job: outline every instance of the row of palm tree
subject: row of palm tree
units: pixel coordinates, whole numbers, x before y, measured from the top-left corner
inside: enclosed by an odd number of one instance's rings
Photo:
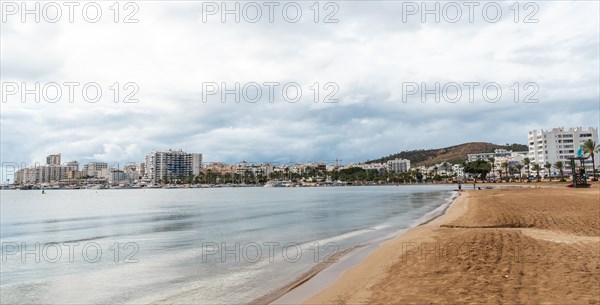
[[[531,170],[535,172],[537,181],[540,181],[541,179],[540,171],[544,168],[548,174],[549,179],[552,180],[552,176],[550,174],[551,169],[554,167],[559,171],[559,175],[562,181],[564,181],[564,164],[562,161],[558,161],[553,164],[546,162],[543,166],[539,164],[530,162],[532,160],[528,158],[524,158],[523,164],[518,164],[514,166],[510,166],[508,162],[502,162],[501,167],[505,170],[498,170],[501,180],[503,172],[506,178],[511,174],[518,174],[521,181],[521,174],[524,167],[527,173],[527,177],[530,177],[530,172]]]
[[[539,164],[532,162],[530,158],[527,157],[523,159],[523,165],[519,164],[514,167],[520,174],[524,166],[525,170],[526,168],[527,177],[530,177],[530,170],[533,170],[536,174],[536,178],[538,182],[541,180],[540,172],[544,167],[548,176],[550,181],[552,180],[552,176],[550,173],[552,167],[556,168],[559,172],[559,174],[561,181],[565,181],[564,176],[564,172],[565,165],[563,161],[558,161],[553,164],[546,162],[543,166]],[[585,142],[582,147],[583,153],[587,155],[592,159],[592,181],[598,181],[596,171],[595,160],[594,158],[596,153],[600,153],[600,145],[596,145],[594,141],[589,140]],[[504,162],[500,165],[505,169],[505,173],[508,174],[509,171],[507,162]],[[493,171],[495,159],[493,158],[488,159],[492,164],[492,171]],[[501,179],[502,177],[501,173],[500,175]]]
[[[524,165],[520,164],[516,165],[515,167],[519,173],[522,171],[523,167],[526,167],[527,177],[530,177],[530,170],[533,170],[536,174],[536,178],[539,182],[541,178],[540,173],[543,167],[545,169],[547,174],[550,181],[552,180],[552,176],[550,172],[553,167],[559,171],[559,175],[562,182],[564,179],[564,162],[558,161],[553,164],[546,162],[543,166],[536,163],[532,163],[530,158],[526,157],[523,161]]]
[[[593,141],[589,140],[583,144],[582,149],[584,154],[586,154],[590,156],[592,160],[593,176],[592,181],[598,181],[598,179],[596,176],[596,172],[595,161],[594,159],[595,153],[600,153],[600,145],[595,145],[597,144]]]

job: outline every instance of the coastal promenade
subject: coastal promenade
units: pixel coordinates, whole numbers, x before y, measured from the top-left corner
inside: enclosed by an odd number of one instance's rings
[[[496,304],[600,304],[600,197],[599,186],[596,182],[591,189],[546,188],[492,189],[463,191],[448,210],[447,214],[425,225],[414,228],[385,243],[357,265],[348,270],[330,286],[307,300],[307,304],[453,304],[459,303]]]

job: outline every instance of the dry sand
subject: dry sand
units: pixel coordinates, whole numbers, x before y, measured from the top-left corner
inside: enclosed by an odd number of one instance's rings
[[[595,184],[593,189],[546,188],[542,189],[500,189],[463,192],[449,209],[446,215],[427,224],[413,229],[384,244],[359,264],[345,272],[333,285],[309,299],[308,304],[454,304],[458,303],[489,304],[600,304],[600,192]]]

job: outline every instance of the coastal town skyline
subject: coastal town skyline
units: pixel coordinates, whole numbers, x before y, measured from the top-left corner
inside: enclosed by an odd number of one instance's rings
[[[327,161],[289,162],[285,163],[273,162],[256,162],[243,160],[230,164],[224,162],[206,161],[202,152],[187,152],[181,149],[158,150],[147,153],[144,160],[138,160],[121,164],[117,162],[100,162],[94,161],[80,164],[77,160],[63,161],[61,153],[48,155],[45,164],[36,163],[32,166],[14,163],[2,165],[10,168],[9,173],[3,180],[8,184],[12,179],[14,184],[62,183],[63,186],[77,180],[88,179],[97,184],[99,178],[109,185],[130,185],[143,186],[175,182],[191,184],[207,183],[210,174],[239,176],[239,182],[245,184],[249,182],[264,183],[273,177],[292,179],[291,174],[299,174],[302,179],[312,176],[311,181],[316,182],[313,178],[330,181],[338,178],[337,171],[359,169],[377,174],[420,173],[427,175],[433,172],[434,176],[444,175],[444,182],[448,179],[459,181],[466,177],[468,164],[480,160],[491,163],[491,168],[487,170],[492,178],[504,174],[509,179],[509,168],[513,177],[521,177],[526,170],[527,176],[531,174],[529,164],[533,165],[538,175],[542,172],[544,177],[563,177],[565,172],[571,174],[570,158],[580,157],[591,158],[585,161],[586,172],[594,173],[594,165],[600,165],[600,152],[598,152],[598,129],[593,127],[558,127],[546,130],[529,130],[527,145],[517,144],[502,146],[489,143],[466,143],[459,145],[480,144],[492,145],[496,147],[493,152],[488,148],[452,159],[443,159],[418,165],[395,154],[379,159],[365,160],[361,162],[345,162],[337,157],[335,162]],[[224,181],[213,177],[215,184]],[[500,171],[495,173],[494,168]],[[248,175],[254,178],[249,180]]]

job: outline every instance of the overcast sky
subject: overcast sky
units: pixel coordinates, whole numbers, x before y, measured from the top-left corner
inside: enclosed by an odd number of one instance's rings
[[[274,20],[270,24],[264,4],[261,19],[255,24],[242,19],[256,15],[250,7],[237,24],[230,15],[224,23],[218,15],[204,15],[208,7],[194,1],[134,1],[139,10],[133,16],[139,23],[114,23],[111,2],[99,2],[103,16],[97,24],[84,21],[80,7],[75,8],[74,23],[68,22],[68,8],[63,5],[61,21],[54,23],[29,19],[22,23],[19,15],[9,15],[0,23],[2,84],[26,82],[32,89],[35,83],[96,82],[104,90],[101,100],[92,104],[81,98],[81,86],[75,89],[75,102],[69,103],[65,86],[61,101],[35,103],[30,95],[23,104],[19,93],[3,98],[1,112],[1,162],[44,162],[47,154],[62,152],[63,160],[120,162],[141,161],[150,150],[175,148],[204,153],[205,161],[303,162],[342,159],[343,163],[364,161],[408,149],[435,148],[475,141],[526,144],[527,130],[554,127],[599,126],[600,19],[598,1],[547,1],[535,3],[539,11],[520,3],[518,23],[508,1],[502,4],[502,18],[496,23],[483,19],[482,2],[474,10],[474,21],[469,22],[465,5],[459,23],[448,23],[443,17],[454,18],[449,9],[437,24],[431,15],[423,24],[419,14],[402,17],[411,7],[395,1],[353,1],[320,3],[319,23],[314,22],[313,2],[298,2],[303,14],[296,24],[283,19],[280,5],[274,7]],[[472,104],[468,99],[468,87],[463,88],[461,101],[436,103],[432,94],[422,103],[418,94],[405,95],[402,88],[409,82],[444,85],[453,82],[499,83],[503,97],[493,104],[483,99],[480,86],[475,88]],[[236,84],[279,82],[272,104],[268,99],[268,87],[264,86],[261,99],[252,104],[243,99],[237,104],[231,94],[223,104],[218,94],[210,95],[203,103],[203,83]],[[114,82],[138,84],[139,90],[134,96],[138,103],[121,102],[135,86],[120,90],[120,103],[115,103],[111,87]],[[282,99],[281,88],[292,81],[302,86],[302,97],[295,104]],[[514,103],[514,82],[536,84],[520,90],[519,103]],[[319,103],[314,103],[314,82],[320,82]],[[134,9],[120,5],[120,21]],[[330,100],[338,103],[322,103],[326,96],[337,88]],[[538,103],[522,103],[528,93]],[[327,14],[338,23],[322,23]],[[524,24],[527,15],[538,22]],[[46,18],[55,16],[50,6]],[[324,89],[326,82],[336,84]]]

